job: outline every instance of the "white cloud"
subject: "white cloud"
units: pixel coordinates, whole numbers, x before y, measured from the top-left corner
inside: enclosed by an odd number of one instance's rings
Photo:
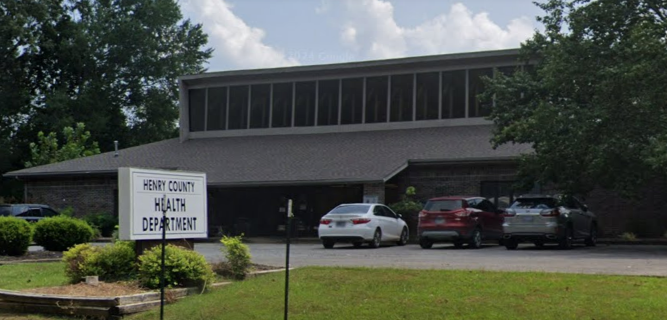
[[[281,51],[264,43],[265,31],[259,28],[249,26],[239,17],[232,12],[232,6],[223,0],[197,0],[196,2],[182,1],[181,6],[184,13],[194,21],[203,24],[203,28],[209,37],[209,44],[214,50],[212,61],[219,61],[223,59],[238,68],[259,68],[298,65],[299,61],[288,57]]]
[[[392,4],[382,0],[347,0],[346,5],[346,12],[347,20],[341,31],[341,41],[343,45],[371,59],[378,59],[413,55],[500,49],[518,47],[521,42],[533,35],[534,27],[530,20],[524,17],[513,20],[504,28],[494,23],[486,12],[475,14],[464,5],[460,3],[452,5],[447,13],[443,13],[412,28],[402,27],[396,23]]]
[[[372,58],[390,58],[405,55],[406,45],[403,33],[405,31],[397,25],[394,19],[394,13],[392,3],[376,0],[347,0],[346,5],[348,17],[348,21],[343,28],[343,32],[348,34],[341,36],[344,39],[343,44],[348,46],[354,50],[360,50]],[[350,30],[354,30],[354,38],[349,36]]]

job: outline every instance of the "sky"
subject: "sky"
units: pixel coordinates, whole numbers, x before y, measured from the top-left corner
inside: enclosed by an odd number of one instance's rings
[[[535,18],[543,12],[529,0],[348,0],[179,0],[184,17],[201,24],[208,35],[209,46],[215,50],[207,66],[209,72],[220,71],[334,63],[474,51],[516,48],[541,27]]]

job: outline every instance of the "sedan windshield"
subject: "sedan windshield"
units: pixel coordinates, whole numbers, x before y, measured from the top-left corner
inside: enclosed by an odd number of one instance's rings
[[[333,214],[361,214],[366,213],[370,210],[370,205],[343,205],[335,208],[328,213]]]
[[[556,199],[552,198],[522,198],[516,200],[511,206],[510,208],[515,209],[550,209],[556,207]]]
[[[462,200],[435,200],[433,201],[428,201],[423,209],[426,211],[451,211],[463,208],[462,207]]]

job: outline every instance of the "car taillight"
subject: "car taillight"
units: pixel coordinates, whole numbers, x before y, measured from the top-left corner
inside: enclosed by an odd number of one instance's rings
[[[355,225],[360,224],[364,224],[369,222],[372,220],[365,218],[361,218],[359,219],[352,219],[352,223]]]
[[[545,209],[540,212],[540,215],[543,216],[552,217],[561,215],[558,209]]]
[[[330,219],[321,219],[320,222],[320,224],[327,225],[328,225],[333,221]]]
[[[455,216],[460,217],[466,217],[470,215],[471,215],[472,212],[467,210],[462,210],[455,213]]]
[[[424,211],[421,211],[419,214],[419,218],[425,218],[429,215]]]
[[[516,212],[512,209],[506,209],[504,213],[503,214],[504,217],[512,217],[516,215]]]

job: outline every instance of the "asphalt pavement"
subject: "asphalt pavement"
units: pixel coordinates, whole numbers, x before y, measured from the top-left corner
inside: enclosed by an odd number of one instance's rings
[[[548,246],[537,248],[531,245],[521,245],[517,250],[509,251],[502,246],[494,245],[485,246],[480,249],[456,249],[451,245],[436,245],[431,249],[423,249],[417,245],[411,244],[404,246],[383,246],[377,249],[365,247],[355,248],[350,245],[341,244],[332,249],[324,249],[321,244],[313,243],[291,244],[290,267],[320,266],[375,267],[426,269],[447,269],[560,272],[569,273],[667,276],[667,245],[599,245],[595,247],[576,246],[571,250],[560,250],[554,246]],[[276,266],[285,266],[285,243],[248,243],[254,263]],[[209,261],[214,262],[223,260],[220,243],[196,243],[195,250],[203,254]]]

